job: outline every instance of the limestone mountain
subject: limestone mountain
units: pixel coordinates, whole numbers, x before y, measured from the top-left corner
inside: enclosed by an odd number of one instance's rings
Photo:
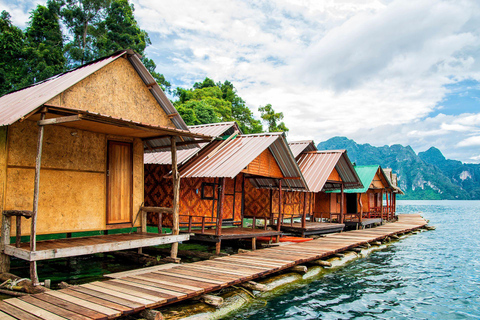
[[[318,144],[319,150],[346,149],[352,162],[361,165],[378,164],[385,168],[389,167],[398,174],[399,185],[406,194],[398,199],[480,199],[480,164],[464,164],[459,161],[446,159],[438,149],[432,147],[428,150],[417,155],[411,147],[397,144],[389,146],[376,147],[369,144],[358,144],[354,141],[345,137],[335,137]]]

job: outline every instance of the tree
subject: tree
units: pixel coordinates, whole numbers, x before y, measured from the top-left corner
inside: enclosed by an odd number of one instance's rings
[[[64,71],[66,61],[63,50],[63,37],[60,25],[59,16],[61,4],[54,0],[48,0],[46,6],[38,5],[36,9],[31,12],[30,19],[25,33],[25,37],[24,53],[28,71],[25,76],[27,84],[32,84],[44,80]]]
[[[261,113],[261,117],[266,123],[268,128],[268,132],[287,132],[290,130],[285,126],[284,122],[277,123],[281,121],[284,117],[282,112],[276,113],[273,109],[271,104],[268,104],[264,107],[259,107],[259,109],[258,109]]]
[[[26,67],[23,49],[25,36],[21,29],[11,24],[11,17],[9,13],[3,10],[0,15],[0,48],[2,53],[0,56],[0,95],[3,95],[12,91],[19,89],[23,86],[23,78],[26,72]]]
[[[70,41],[66,44],[65,48],[68,61],[70,67],[75,67],[100,57],[94,46],[97,38],[101,36],[104,31],[101,27],[101,22],[106,18],[106,10],[110,4],[110,0],[66,0],[66,5],[62,8],[61,13],[65,25],[71,36]]]

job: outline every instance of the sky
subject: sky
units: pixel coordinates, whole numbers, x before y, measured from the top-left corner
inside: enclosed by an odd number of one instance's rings
[[[174,87],[191,87],[193,83],[208,77],[217,81],[229,80],[234,84],[239,94],[259,118],[258,107],[271,103],[275,110],[284,113],[289,140],[313,139],[317,143],[335,136],[345,136],[358,142],[379,146],[396,144],[409,145],[417,152],[424,151],[433,146],[439,148],[447,158],[480,164],[480,1],[450,1],[430,0],[402,1],[359,0],[355,1],[330,0],[228,1],[193,1],[133,0],[136,18],[141,28],[147,31],[152,42],[145,53],[157,63],[157,71],[164,74]],[[13,23],[22,28],[26,26],[30,10],[43,1],[23,0],[0,0],[0,10],[7,10],[12,16]]]

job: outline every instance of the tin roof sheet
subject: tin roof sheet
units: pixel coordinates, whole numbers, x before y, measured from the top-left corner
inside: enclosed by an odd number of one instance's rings
[[[283,133],[262,133],[264,134],[241,135],[225,143],[224,141],[215,141],[211,143],[199,153],[197,158],[193,159],[180,169],[180,173],[183,178],[205,177],[224,177],[233,178],[239,174],[242,170],[265,150],[269,148],[276,160],[284,176],[297,179],[289,179],[285,180],[285,188],[305,189],[306,185],[300,170],[287,144]],[[271,185],[271,179],[265,178],[250,178],[255,186],[262,187],[267,185]],[[268,183],[263,182],[268,179]]]
[[[301,153],[305,152],[316,151],[317,149],[315,145],[313,140],[305,140],[301,141],[293,141],[288,143],[291,150],[295,158],[297,158]]]
[[[361,183],[347,155],[345,150],[330,150],[328,151],[314,151],[301,154],[297,160],[300,168],[307,183],[310,192],[319,192],[323,190],[338,188],[338,186],[326,182],[335,167],[345,185],[345,188],[351,188],[361,186]]]
[[[125,55],[144,82],[150,86],[150,91],[166,114],[170,115],[173,123],[177,129],[189,130],[181,117],[138,57],[132,50],[125,50],[117,52],[108,57],[102,58],[30,86],[25,88],[0,97],[0,126],[9,125],[29,115],[51,99],[117,59]]]
[[[234,122],[221,122],[223,123],[205,124],[204,125],[188,126],[190,132],[194,133],[207,135],[216,138],[223,135],[229,135],[233,134],[235,130],[239,131],[238,125]],[[152,164],[167,165],[171,164],[171,153],[169,149],[166,149],[159,152],[145,153],[144,158],[144,164]],[[207,143],[198,143],[196,148],[177,150],[177,163],[182,164],[192,157],[209,144]]]

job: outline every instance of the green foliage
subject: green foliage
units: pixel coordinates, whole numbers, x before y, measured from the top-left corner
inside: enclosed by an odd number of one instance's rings
[[[25,36],[22,30],[12,24],[10,14],[3,10],[0,15],[0,47],[1,51],[0,60],[0,95],[19,89],[23,86],[23,77],[26,71],[25,59],[23,51],[24,40]]]
[[[250,109],[246,106],[244,100],[238,96],[232,83],[228,81],[215,83],[211,78],[205,78],[204,82],[196,82],[191,89],[176,88],[175,94],[179,99],[174,104],[187,125],[191,125],[229,121],[236,121],[239,126],[244,133],[257,133],[262,132],[262,126],[259,120],[254,119],[253,114]]]
[[[63,54],[63,37],[60,25],[59,14],[61,4],[56,1],[47,1],[47,6],[38,5],[36,9],[31,12],[30,21],[26,30],[25,35],[24,53],[28,70],[25,78],[26,84],[32,84],[44,80],[64,71],[66,59]]]
[[[284,118],[284,116],[282,112],[276,113],[273,108],[271,104],[268,104],[264,107],[259,107],[259,111],[261,112],[261,117],[267,125],[268,129],[268,132],[288,132],[289,130],[283,122],[277,123],[280,121]]]
[[[61,14],[66,27],[71,37],[70,41],[66,44],[65,49],[70,67],[75,67],[99,58],[100,56],[95,47],[98,38],[104,34],[103,23],[106,17],[106,11],[110,4],[110,0],[66,0],[66,5],[61,9]]]

